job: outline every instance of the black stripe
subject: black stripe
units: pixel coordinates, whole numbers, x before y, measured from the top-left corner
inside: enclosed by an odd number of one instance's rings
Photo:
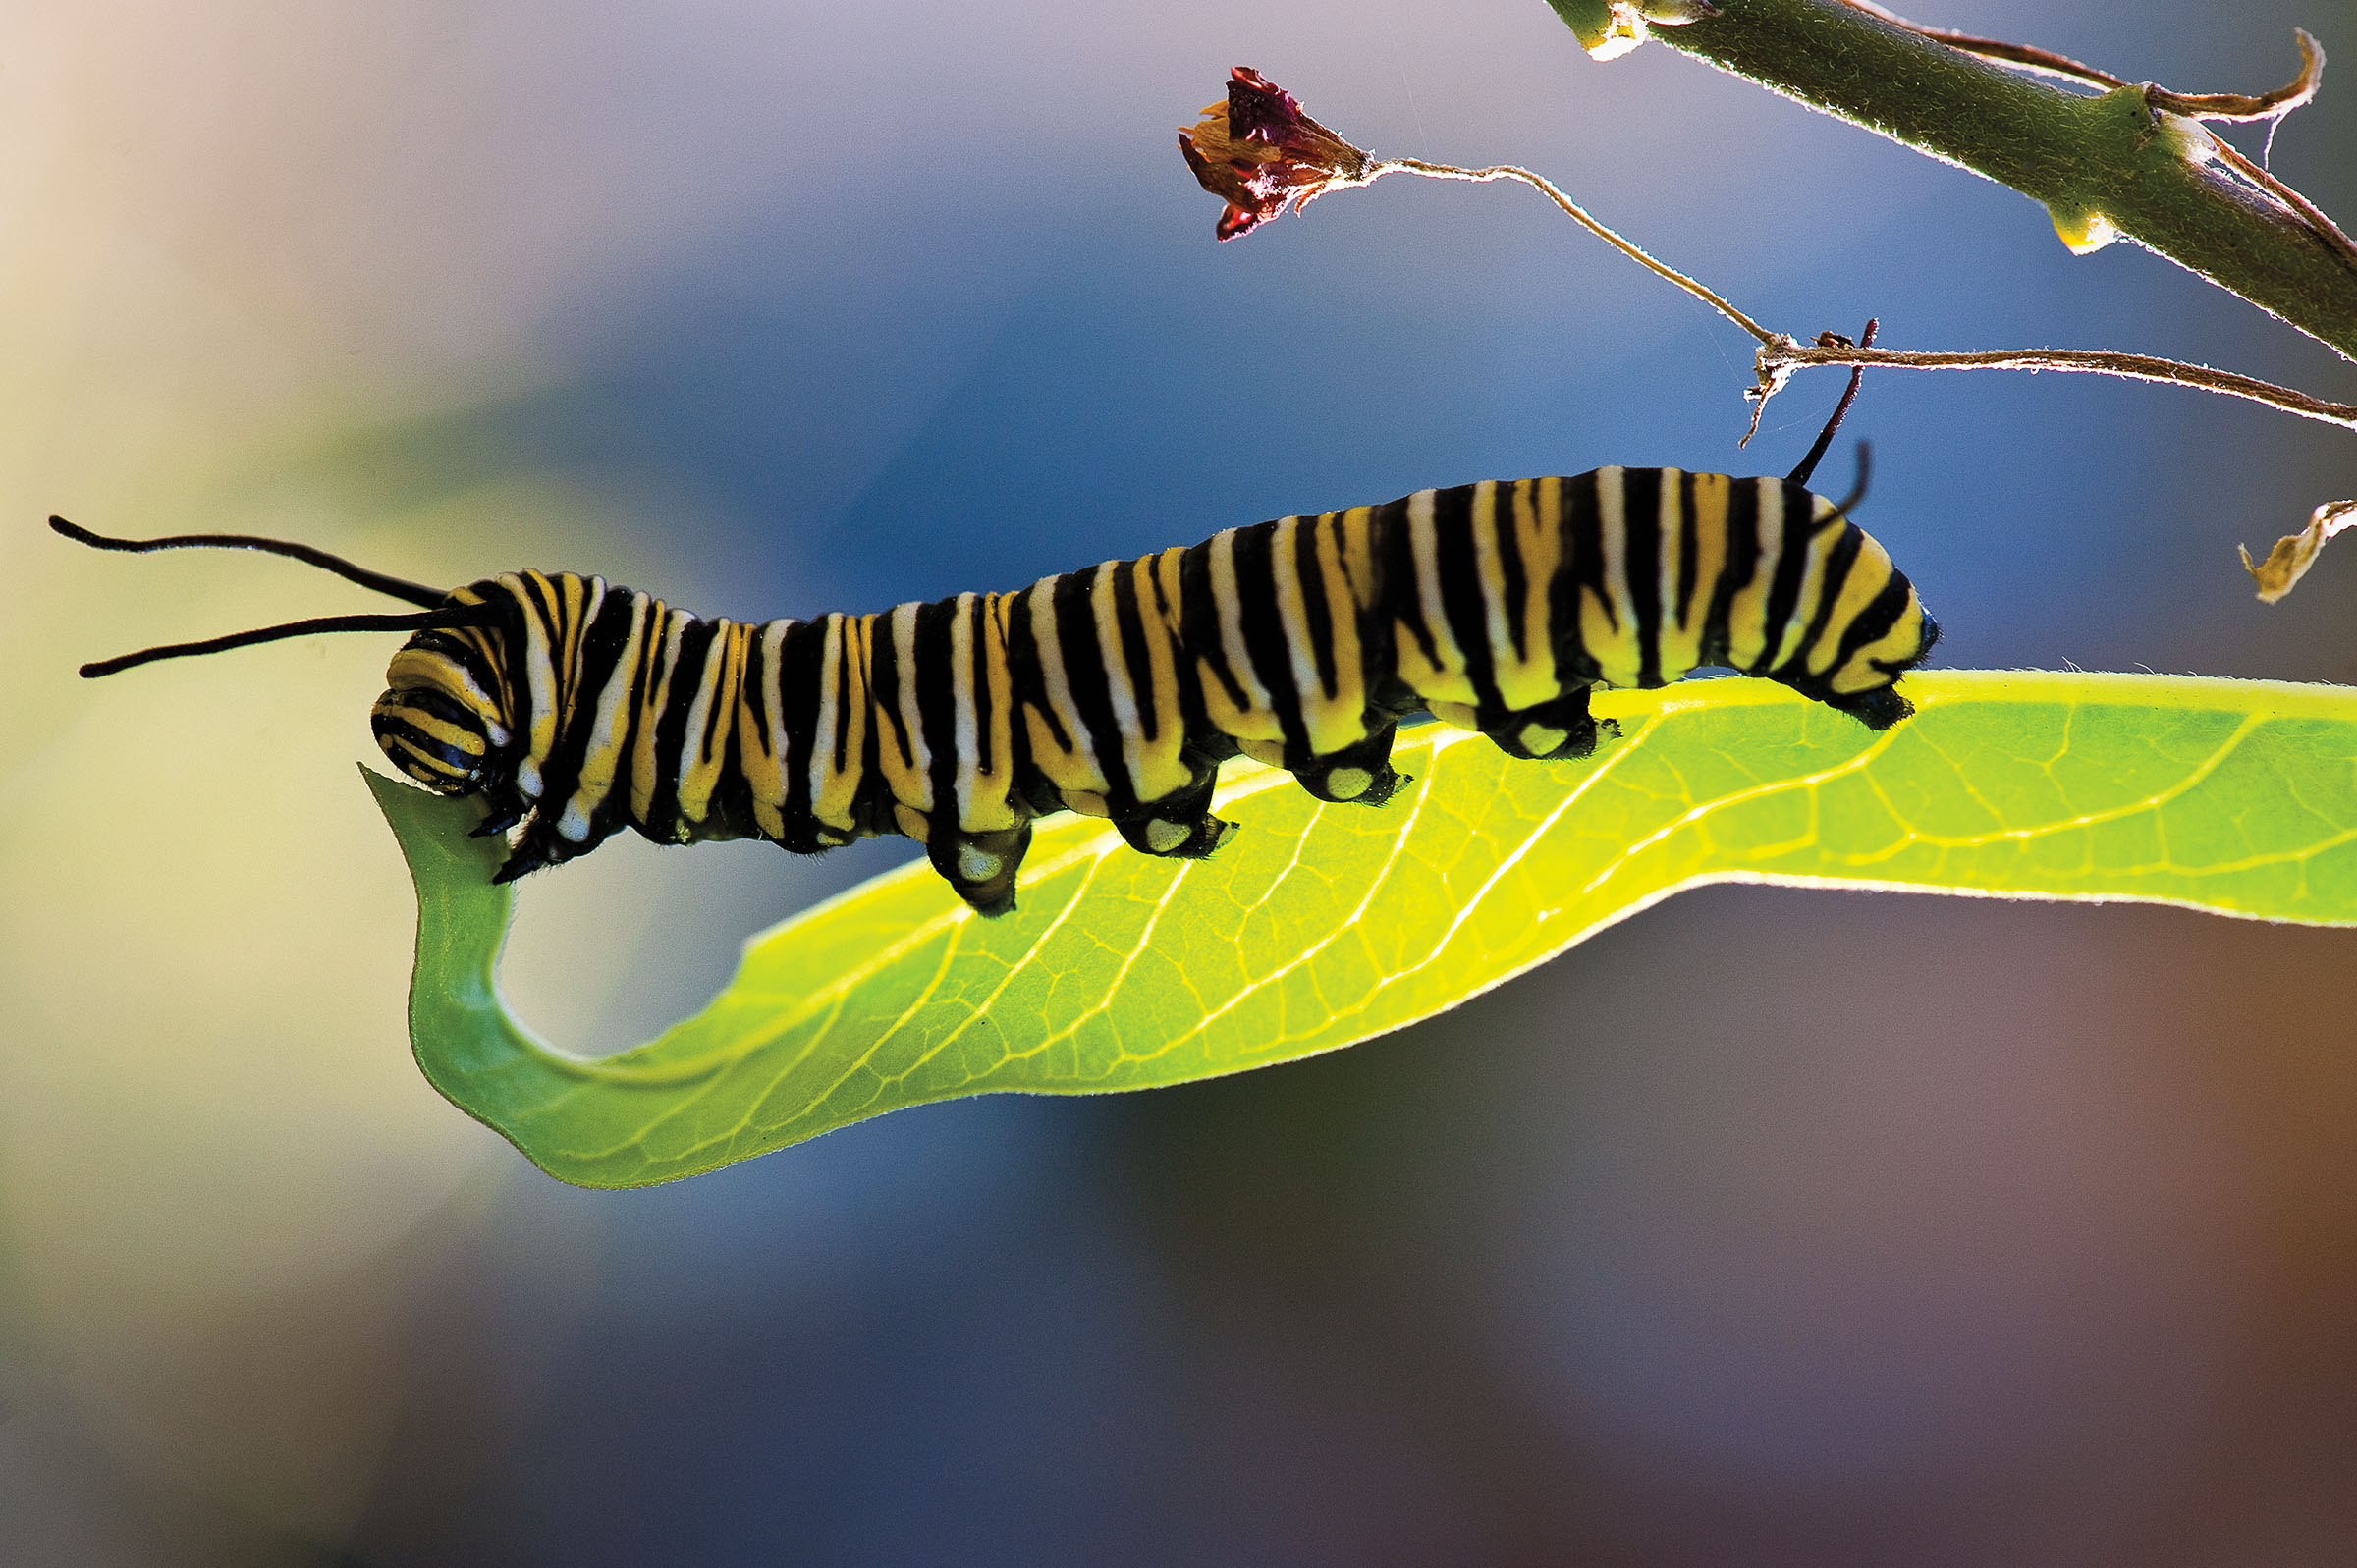
[[[995,625],[991,595],[977,592],[967,613],[972,659],[971,691],[975,722],[975,762],[977,777],[991,773],[996,766],[994,717],[1000,710],[1005,696],[993,691],[990,653]]]
[[[1395,618],[1398,614],[1389,602],[1398,580],[1390,570],[1396,521],[1404,510],[1398,502],[1389,506],[1366,509],[1368,541],[1364,570],[1352,565],[1347,545],[1347,531],[1338,523],[1337,545],[1352,594],[1352,608],[1358,639],[1361,689],[1364,694],[1370,731],[1423,704],[1398,677]]]
[[[580,772],[594,726],[596,701],[619,664],[632,617],[636,597],[626,591],[609,590],[581,635],[579,657],[573,672],[559,671],[560,710],[557,737],[550,756],[542,763],[543,800],[560,815],[579,783]],[[598,820],[610,815],[611,796],[597,808]]]
[[[1228,703],[1237,709],[1248,709],[1249,703],[1237,676],[1227,666],[1220,626],[1218,602],[1210,568],[1211,543],[1207,541],[1187,549],[1180,562],[1180,641],[1185,652],[1186,668],[1182,675],[1182,684],[1192,691],[1201,677],[1196,661],[1207,663]]]
[[[1818,598],[1807,626],[1786,663],[1786,670],[1806,673],[1807,655],[1813,650],[1829,623],[1839,599],[1841,589],[1862,548],[1863,536],[1856,526],[1839,522],[1840,534],[1828,554],[1825,568],[1819,581]]]
[[[1575,478],[1552,477],[1540,482],[1555,487],[1558,564],[1547,585],[1547,600],[1559,678],[1564,685],[1597,676],[1597,665],[1586,648],[1579,614],[1579,585],[1592,545],[1582,543],[1583,531],[1593,533],[1592,488]],[[1589,509],[1585,529],[1577,514],[1583,504]]]
[[[1621,563],[1626,588],[1633,603],[1639,685],[1650,688],[1662,684],[1661,654],[1660,558],[1661,534],[1659,514],[1663,469],[1639,468],[1622,471],[1623,545]]]
[[[1692,623],[1698,572],[1698,523],[1694,474],[1686,473],[1681,476],[1679,501],[1680,518],[1680,542],[1678,579],[1674,604],[1680,624]]]
[[[1009,662],[1013,690],[1011,699],[1018,716],[1025,707],[1040,713],[1059,750],[1069,752],[1075,743],[1047,692],[1045,673],[1033,621],[1033,587],[1021,590],[1007,622]],[[1054,584],[1050,589],[1050,602],[1053,606]]]
[[[1905,577],[1894,569],[1890,580],[1844,629],[1836,658],[1830,670],[1836,672],[1861,648],[1871,644],[1888,634],[1914,597],[1912,586]],[[1887,667],[1877,660],[1878,667]]]
[[[955,598],[923,605],[917,612],[913,638],[919,722],[930,756],[929,778],[932,799],[932,821],[941,829],[956,829],[959,815],[955,793],[959,752],[957,738],[955,679],[951,644],[959,608]]]
[[[1730,658],[1732,598],[1751,581],[1760,568],[1761,549],[1756,481],[1732,480],[1729,486],[1722,566],[1712,593],[1703,630],[1701,652],[1703,664],[1726,666]]]
[[[839,618],[829,616],[817,622],[789,622],[778,661],[782,726],[787,735],[786,797],[782,813],[785,829],[784,844],[806,853],[804,845],[816,848],[810,779],[821,704],[828,696],[822,689],[824,646],[828,622]]]
[[[1763,648],[1756,662],[1746,674],[1769,675],[1780,643],[1783,640],[1782,631],[1796,611],[1813,533],[1807,509],[1808,493],[1786,483],[1779,487],[1783,493],[1784,513],[1780,553],[1773,563],[1762,560],[1761,570],[1774,572],[1763,613]],[[1795,494],[1802,498],[1802,509],[1796,515],[1792,506]],[[1763,479],[1762,485],[1776,483]]]
[[[1426,665],[1439,666],[1438,644],[1422,616],[1412,544],[1412,527],[1407,516],[1409,497],[1373,509],[1371,553],[1378,566],[1379,580],[1374,619],[1403,621]]]
[[[1298,690],[1292,675],[1288,646],[1274,581],[1274,545],[1277,521],[1270,521],[1235,531],[1234,564],[1243,637],[1248,658],[1278,719],[1288,755],[1307,756]]]
[[[898,608],[880,615],[871,623],[871,642],[868,659],[868,703],[879,755],[888,733],[902,768],[911,767],[914,759],[901,721],[899,655],[897,623]]]
[[[855,769],[853,796],[849,811],[856,831],[897,832],[892,794],[880,762],[887,721],[882,708],[889,702],[897,705],[898,692],[878,683],[876,659],[880,647],[891,657],[890,613],[846,618],[844,658],[839,662],[837,766],[839,773]],[[850,751],[850,724],[855,714],[861,723],[860,754],[854,759]],[[864,681],[863,693],[853,681]]]
[[[1140,739],[1161,739],[1167,718],[1161,714],[1152,687],[1151,669],[1141,607],[1135,591],[1135,561],[1124,561],[1116,568],[1112,584],[1116,623],[1128,676],[1134,705],[1139,712]],[[1111,672],[1108,667],[1107,676],[1110,690]]]
[[[1198,589],[1187,586],[1186,569],[1199,546],[1181,553],[1178,565],[1178,602],[1174,604],[1166,591],[1159,558],[1150,575],[1154,594],[1153,609],[1169,631],[1179,704],[1178,720],[1184,741],[1192,748],[1216,733],[1209,723],[1196,663],[1203,645],[1195,641],[1196,622],[1189,593],[1208,593],[1208,578],[1202,579]],[[1225,684],[1227,677],[1223,673],[1219,677]]]
[[[683,629],[672,673],[668,698],[655,729],[655,787],[650,800],[647,826],[656,830],[653,836],[667,841],[677,838],[677,829],[686,825],[680,815],[678,762],[685,742],[687,719],[705,655],[717,631],[717,623],[690,617]]]
[[[1336,615],[1328,600],[1318,547],[1318,533],[1334,520],[1331,514],[1315,518],[1298,518],[1294,533],[1293,565],[1304,608],[1304,630],[1309,640],[1313,666],[1321,683],[1320,696],[1329,696],[1338,690],[1334,630]]]
[[[404,644],[404,649],[427,653],[457,668],[491,697],[495,705],[502,710],[501,719],[505,723],[515,704],[503,690],[499,673],[477,645],[449,630],[429,629],[418,633]]]
[[[1504,481],[1494,485],[1494,531],[1498,546],[1505,607],[1511,647],[1518,662],[1527,662],[1530,657],[1526,609],[1528,577],[1515,523],[1518,503],[1528,494],[1535,515],[1537,499],[1537,481]]]
[[[1106,655],[1097,634],[1092,590],[1097,568],[1068,573],[1057,579],[1052,600],[1067,680],[1074,709],[1096,756],[1098,769],[1116,795],[1125,795],[1127,780],[1121,753],[1121,730],[1112,714]]]
[[[1562,480],[1562,547],[1563,562],[1551,588],[1551,615],[1561,628],[1559,645],[1566,657],[1565,673],[1590,681],[1601,678],[1601,665],[1595,651],[1587,646],[1583,607],[1590,595],[1600,604],[1609,622],[1617,628],[1618,616],[1605,587],[1599,477],[1594,471]]]
[[[1481,590],[1479,565],[1471,538],[1471,515],[1474,486],[1466,485],[1436,491],[1434,515],[1435,553],[1443,606],[1451,630],[1464,658],[1467,676],[1480,705],[1496,705],[1495,661],[1489,643],[1486,601]]]

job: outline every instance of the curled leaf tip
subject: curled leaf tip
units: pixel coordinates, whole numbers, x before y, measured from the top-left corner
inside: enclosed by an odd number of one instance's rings
[[[1200,185],[1229,204],[1214,228],[1220,242],[1233,239],[1329,190],[1365,183],[1376,173],[1376,160],[1306,114],[1292,96],[1249,67],[1233,68],[1225,101],[1205,107],[1196,126],[1178,132],[1178,148]]]

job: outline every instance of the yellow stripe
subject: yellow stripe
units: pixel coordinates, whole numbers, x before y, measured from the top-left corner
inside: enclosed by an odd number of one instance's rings
[[[1178,647],[1174,633],[1156,599],[1156,566],[1174,551],[1136,559],[1129,567],[1147,656],[1147,685],[1142,706],[1150,706],[1154,720],[1154,737],[1149,741],[1141,734],[1129,749],[1128,762],[1133,790],[1141,803],[1160,800],[1192,782],[1192,772],[1180,761],[1184,743],[1184,721],[1177,671]]]
[[[455,781],[467,777],[465,771],[453,769],[445,759],[426,752],[406,736],[395,734],[384,738],[413,758],[413,765],[404,764],[395,758],[396,766],[423,783],[422,769]]]
[[[1331,691],[1326,690],[1317,671],[1316,649],[1309,642],[1306,617],[1301,621],[1302,639],[1290,647],[1297,689],[1303,693],[1301,720],[1306,744],[1313,753],[1326,755],[1366,738],[1366,694],[1356,618],[1357,605],[1344,565],[1337,514],[1329,514],[1307,524],[1327,609],[1336,683]]]
[[[1221,732],[1239,739],[1282,740],[1284,728],[1251,660],[1242,629],[1242,609],[1233,553],[1237,530],[1228,529],[1216,534],[1207,545],[1208,571],[1220,636],[1220,661],[1229,677],[1243,696],[1243,706],[1238,707],[1207,658],[1200,660],[1203,693],[1209,720]]]
[[[504,573],[498,580],[519,606],[523,633],[522,663],[531,717],[523,755],[517,764],[518,790],[528,800],[537,800],[541,790],[541,768],[553,751],[558,726],[558,688],[551,642],[551,629],[526,585],[526,578],[552,600],[556,597],[555,588],[541,572]]]
[[[1601,575],[1606,599],[1598,601],[1592,588],[1582,595],[1582,636],[1587,652],[1597,662],[1603,681],[1622,687],[1637,685],[1642,668],[1633,596],[1628,581],[1625,470],[1609,465],[1595,471],[1602,561]]]
[[[1834,668],[1844,632],[1889,582],[1894,569],[1887,553],[1872,538],[1861,536],[1861,547],[1842,585],[1825,628],[1808,652],[1807,667],[1811,675],[1823,677]],[[1842,530],[1829,530],[1837,541]]]
[[[852,813],[863,779],[868,709],[867,647],[873,618],[828,614],[820,673],[822,699],[819,705],[809,764],[811,818],[840,837],[855,831]],[[839,748],[846,758],[842,768],[835,763]]]
[[[774,841],[785,835],[784,813],[791,743],[784,721],[781,659],[793,621],[778,619],[755,627],[762,652],[760,688],[755,692],[749,666],[737,707],[737,732],[740,771],[746,783],[757,833]]]
[[[1414,629],[1403,620],[1398,623],[1395,640],[1398,675],[1412,689],[1429,700],[1470,705],[1480,700],[1466,676],[1467,663],[1449,623],[1440,577],[1434,490],[1423,490],[1409,497],[1406,506],[1411,560],[1416,581],[1415,609],[1435,656],[1428,659]]]
[[[956,730],[958,826],[968,833],[1001,831],[1016,826],[1019,819],[1009,802],[1013,774],[1010,752],[1009,680],[999,605],[1002,595],[959,595],[952,627],[951,645],[953,699]],[[986,771],[980,765],[981,735],[987,726],[993,766]],[[981,648],[975,646],[974,622],[981,623]]]
[[[654,826],[648,821],[660,774],[656,746],[660,719],[668,706],[672,680],[678,660],[682,634],[694,618],[685,612],[669,610],[657,600],[650,613],[663,622],[662,635],[655,647],[652,674],[641,689],[639,728],[633,750],[630,807],[633,820],[642,826]]]
[[[679,762],[678,790],[680,814],[691,823],[701,823],[709,813],[710,801],[720,782],[727,753],[727,728],[742,674],[744,648],[750,626],[720,620],[705,653],[701,676],[687,714]]]
[[[1908,602],[1889,632],[1875,642],[1859,647],[1828,683],[1836,693],[1845,695],[1876,689],[1892,683],[1892,677],[1872,664],[1877,658],[1889,664],[1916,657],[1921,651],[1923,615],[1920,601],[1911,594]]]
[[[1100,795],[1110,787],[1071,695],[1053,599],[1054,577],[1042,579],[1024,592],[1034,644],[1039,654],[1044,694],[1069,745],[1060,742],[1049,717],[1034,704],[1026,704],[1026,724],[1031,738],[1033,762],[1061,792],[1078,791]]]
[[[402,704],[380,702],[372,709],[372,714],[396,721],[418,731],[436,742],[479,757],[485,750],[484,737],[475,731],[451,723],[424,710]]]
[[[1829,502],[1813,497],[1815,511],[1809,522],[1812,529],[1804,546],[1807,552],[1799,590],[1790,616],[1776,636],[1776,649],[1770,668],[1779,668],[1801,653],[1800,644],[1814,619],[1823,592],[1827,560],[1842,532],[1839,526],[1819,526],[1833,511]]]
[[[647,600],[638,594],[631,608],[631,619],[625,644],[603,690],[598,695],[575,791],[559,823],[560,834],[574,841],[580,842],[612,789],[621,762],[630,727],[630,699],[638,675],[638,659],[646,622]]]
[[[1562,695],[1562,678],[1555,657],[1551,590],[1562,568],[1562,480],[1551,478],[1515,483],[1506,526],[1511,526],[1524,574],[1523,603],[1508,610],[1519,618],[1524,652],[1516,657],[1510,642],[1495,651],[1501,698],[1509,709],[1523,709]]]
[[[1665,615],[1663,663],[1666,676],[1670,671],[1672,648],[1681,662],[1676,668],[1681,675],[1691,671],[1701,660],[1701,639],[1707,626],[1709,611],[1727,557],[1728,515],[1732,482],[1727,475],[1699,473],[1691,476],[1696,549],[1693,591],[1677,606],[1675,618]]]
[[[1780,483],[1771,479],[1744,480],[1754,488],[1759,551],[1751,579],[1731,597],[1728,618],[1729,646],[1728,665],[1746,671],[1758,664],[1770,633],[1765,623],[1767,600],[1781,558],[1784,534],[1782,490]]]
[[[1343,568],[1350,583],[1354,602],[1362,615],[1376,610],[1381,595],[1381,567],[1374,554],[1373,507],[1352,508],[1339,515]]]
[[[919,707],[915,635],[919,604],[910,601],[886,613],[894,648],[897,678],[895,691],[878,696],[891,703],[899,724],[888,723],[885,713],[878,713],[878,763],[885,784],[897,801],[921,814],[931,812],[934,804],[930,773],[932,753]]]

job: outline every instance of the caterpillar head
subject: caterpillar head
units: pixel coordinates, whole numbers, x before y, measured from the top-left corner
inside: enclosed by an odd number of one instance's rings
[[[196,534],[138,540],[103,536],[54,515],[49,522],[56,533],[93,548],[131,553],[191,548],[248,550],[288,557],[419,608],[404,614],[357,613],[306,619],[188,643],[162,645],[82,665],[83,677],[103,676],[155,661],[207,654],[318,633],[403,630],[416,633],[396,654],[389,669],[388,689],[372,708],[372,730],[389,760],[405,775],[442,795],[498,792],[519,771],[510,759],[512,724],[501,675],[511,619],[474,585],[452,592],[378,572],[307,545],[253,535]]]
[[[1895,689],[1895,681],[1926,659],[1940,636],[1940,628],[1924,609],[1909,580],[1893,569],[1882,597],[1854,625],[1846,641],[1846,656],[1823,678],[1823,700],[1879,732],[1912,714],[1913,705]]]
[[[456,796],[486,790],[506,776],[513,733],[500,683],[491,668],[489,633],[470,628],[426,630],[411,638],[395,655],[388,669],[388,688],[371,707],[370,726],[389,762],[406,776],[437,793]]]

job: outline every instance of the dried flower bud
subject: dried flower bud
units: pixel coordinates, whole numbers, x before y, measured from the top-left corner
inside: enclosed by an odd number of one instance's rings
[[[2357,525],[2357,500],[2343,500],[2316,508],[2308,525],[2301,533],[2280,538],[2264,562],[2254,563],[2247,549],[2238,545],[2243,566],[2256,582],[2258,599],[2271,604],[2281,600],[2308,570],[2328,541],[2335,535]]]
[[[1366,183],[1377,166],[1370,154],[1348,143],[1303,112],[1295,98],[1249,68],[1233,68],[1226,101],[1206,107],[1197,126],[1178,132],[1178,147],[1201,186],[1230,204],[1214,230],[1221,242],[1234,238],[1283,213],[1288,204],[1303,205],[1329,189]]]

